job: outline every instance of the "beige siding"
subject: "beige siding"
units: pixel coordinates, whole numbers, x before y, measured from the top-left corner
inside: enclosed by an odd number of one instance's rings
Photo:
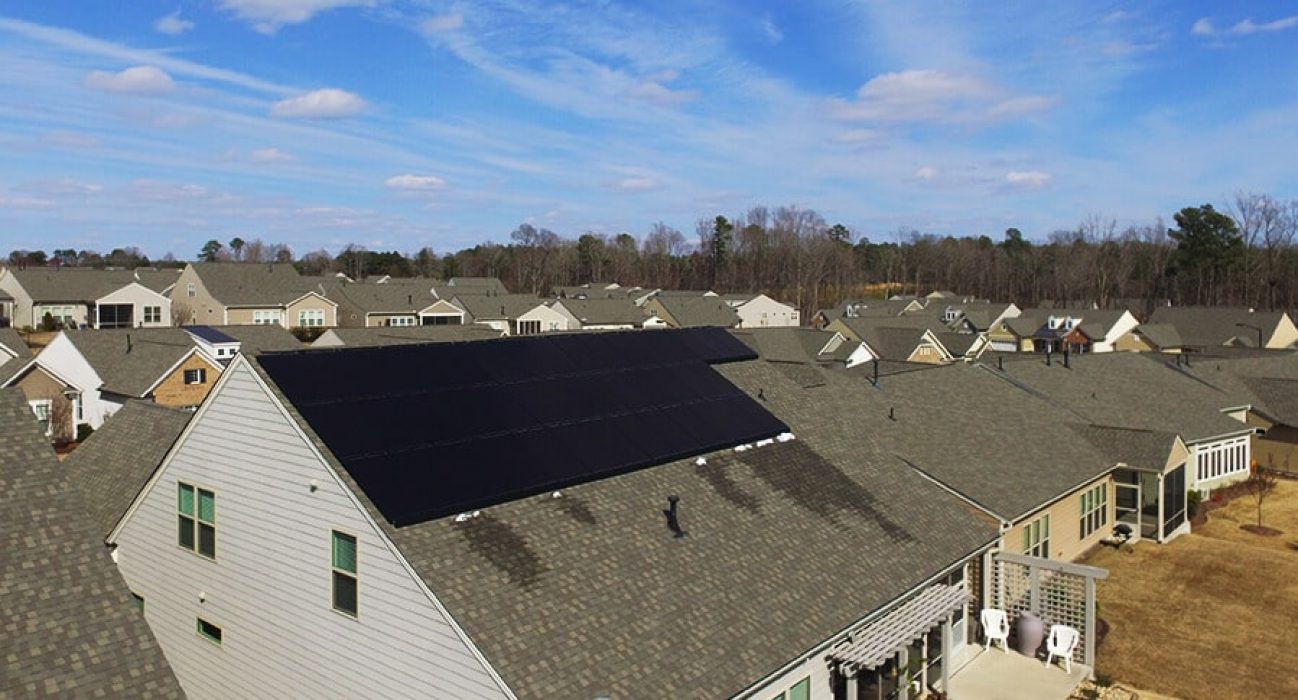
[[[641,307],[648,313],[653,316],[663,320],[666,324],[672,327],[678,327],[679,323],[667,310],[657,298],[651,298]]]
[[[1298,342],[1298,328],[1286,313],[1281,319],[1271,337],[1267,342],[1266,348],[1278,349],[1287,348]]]
[[[221,370],[194,353],[164,379],[152,392],[155,403],[175,407],[188,407],[200,405],[220,376]],[[206,376],[204,382],[199,384],[186,384],[184,380],[185,371],[191,369],[204,369]]]
[[[290,328],[296,328],[302,325],[299,321],[299,312],[306,310],[324,310],[324,327],[334,327],[338,326],[336,311],[337,307],[331,302],[314,294],[303,297],[295,301],[287,307],[285,317],[286,324]]]
[[[1050,558],[1063,561],[1074,561],[1111,532],[1114,522],[1114,491],[1112,477],[1107,475],[1061,498],[1044,508],[1016,521],[1013,526],[1002,538],[1002,550],[1018,554],[1023,552],[1023,527],[1049,512],[1050,516]],[[1080,539],[1081,497],[1083,492],[1101,483],[1105,484],[1107,493],[1107,522],[1085,539]]]
[[[384,327],[391,326],[392,319],[397,318],[405,318],[412,319],[413,325],[418,325],[419,321],[417,317],[412,313],[407,313],[380,314],[372,313],[367,315],[365,325],[368,327]]]
[[[206,289],[191,264],[182,272],[170,293],[173,318],[177,325],[188,324],[221,325],[228,323],[224,318],[224,305],[217,301]],[[189,287],[192,283],[194,290],[194,296],[189,296]]]
[[[1129,332],[1119,337],[1115,344],[1115,350],[1119,351],[1138,352],[1153,352],[1157,350],[1143,338],[1134,332]]]
[[[190,698],[384,697],[501,697],[504,693],[361,510],[277,408],[246,365],[233,366],[117,538],[119,566],[131,589],[145,598],[146,619]],[[176,484],[181,481],[216,492],[217,557],[214,562],[177,546]],[[358,537],[359,615],[357,619],[331,610],[331,532],[334,528]],[[195,634],[197,616],[222,627],[224,640],[220,648]]]

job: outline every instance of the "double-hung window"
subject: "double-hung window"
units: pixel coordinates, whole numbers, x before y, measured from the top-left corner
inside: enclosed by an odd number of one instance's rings
[[[278,310],[254,310],[253,317],[253,321],[254,325],[282,325],[282,312]]]
[[[184,370],[184,383],[187,385],[200,385],[206,383],[206,372],[205,368],[197,368],[195,369],[188,369]]]
[[[178,486],[178,545],[209,558],[215,559],[216,545],[215,522],[215,493],[180,482]]]
[[[162,319],[161,310],[161,306],[145,306],[143,310],[144,312],[144,323],[160,323]]]
[[[1083,492],[1080,498],[1080,538],[1084,539],[1097,531],[1107,523],[1108,508],[1107,507],[1107,484],[1101,484]]]
[[[334,530],[331,535],[332,543],[332,609],[354,617],[358,616],[358,583],[357,540],[355,536]]]
[[[1025,525],[1023,532],[1023,553],[1028,556],[1044,558],[1049,558],[1050,517],[1048,513]]]

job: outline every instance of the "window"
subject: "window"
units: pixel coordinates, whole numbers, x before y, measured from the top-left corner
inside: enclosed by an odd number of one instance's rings
[[[1107,505],[1107,484],[1101,484],[1084,492],[1081,496],[1080,536],[1083,540],[1097,531],[1107,523],[1108,510]]]
[[[520,335],[539,334],[541,331],[541,320],[521,320],[517,322],[518,329],[517,334]]]
[[[1023,527],[1023,553],[1028,556],[1044,558],[1049,558],[1049,535],[1050,517],[1048,513]]]
[[[205,368],[198,368],[196,369],[188,369],[184,370],[184,383],[187,385],[200,385],[206,383],[206,372]]]
[[[29,403],[37,420],[42,426],[44,435],[50,436],[52,432],[51,425],[52,400],[48,399],[40,399]]]
[[[324,327],[325,313],[323,309],[304,309],[298,311],[298,325],[302,327]]]
[[[282,312],[278,310],[255,310],[253,316],[253,321],[254,325],[282,325]]]
[[[48,313],[54,321],[68,327],[75,327],[74,311],[74,307],[69,305],[60,305],[56,306],[35,306],[35,325],[39,325],[43,320],[44,316]]]
[[[143,615],[145,608],[145,601],[144,597],[133,591],[131,591],[131,596],[135,606]]]
[[[196,296],[196,285],[193,283],[187,283],[187,295],[192,298]]]
[[[389,319],[389,326],[398,327],[407,327],[416,325],[414,317],[404,316],[394,316]]]
[[[1249,467],[1247,438],[1238,438],[1207,446],[1196,447],[1195,464],[1195,471],[1198,482],[1246,472]]]
[[[79,393],[75,393],[72,397],[73,406],[75,421],[79,423],[84,421],[84,407],[81,395]]]
[[[213,492],[186,484],[180,482],[178,489],[179,530],[178,545],[209,558],[215,559],[215,496]]]
[[[144,306],[144,323],[160,323],[162,319],[161,308],[160,306]]]
[[[333,609],[355,617],[358,613],[357,543],[356,537],[337,531],[332,531],[332,587]]]
[[[218,646],[222,644],[222,629],[218,626],[201,618],[197,618],[196,631],[199,636],[212,642]]]
[[[803,679],[790,688],[788,695],[788,700],[810,700],[810,676]]]

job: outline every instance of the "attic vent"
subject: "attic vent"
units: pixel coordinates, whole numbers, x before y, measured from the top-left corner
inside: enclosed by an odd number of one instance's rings
[[[673,534],[674,538],[679,539],[687,537],[689,534],[680,527],[678,516],[678,506],[680,497],[675,495],[668,496],[668,509],[663,511],[667,521],[667,525]]]

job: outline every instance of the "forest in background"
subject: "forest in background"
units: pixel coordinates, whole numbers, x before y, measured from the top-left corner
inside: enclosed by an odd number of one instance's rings
[[[1073,229],[1053,232],[1041,241],[1030,240],[1014,227],[997,236],[939,236],[905,228],[877,237],[864,236],[840,224],[830,224],[814,210],[792,206],[756,207],[733,217],[718,216],[701,219],[689,234],[657,222],[640,240],[628,233],[584,233],[572,239],[526,223],[514,229],[506,243],[489,242],[444,255],[427,246],[415,252],[373,251],[351,244],[335,255],[322,249],[296,257],[288,246],[237,237],[226,244],[211,239],[198,252],[195,259],[292,263],[305,275],[341,272],[355,279],[385,274],[446,279],[458,276],[498,276],[512,291],[548,295],[554,287],[602,281],[649,288],[760,291],[798,306],[805,316],[845,300],[893,292],[940,289],[1029,307],[1050,299],[1054,304],[1097,304],[1104,309],[1123,305],[1144,312],[1165,301],[1178,305],[1232,305],[1291,310],[1298,306],[1298,200],[1283,201],[1266,194],[1238,194],[1222,209],[1210,204],[1186,207],[1173,214],[1171,225],[1160,219],[1124,228],[1102,215],[1089,215]],[[21,266],[51,265],[120,267],[184,265],[170,254],[155,262],[135,248],[120,248],[103,255],[87,250],[12,251],[8,262]]]

